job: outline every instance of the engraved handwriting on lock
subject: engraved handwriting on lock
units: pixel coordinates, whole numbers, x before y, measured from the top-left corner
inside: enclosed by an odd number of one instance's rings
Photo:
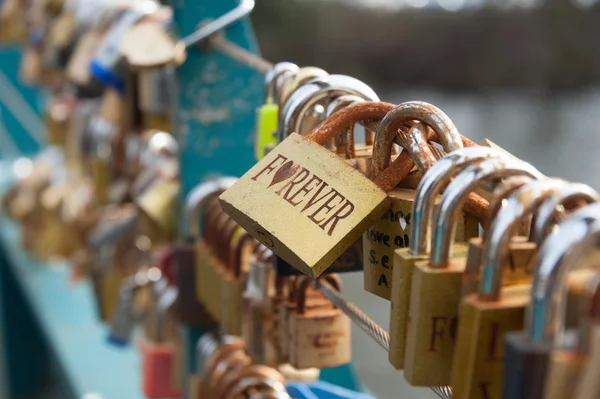
[[[278,154],[267,166],[250,179],[269,183],[266,189],[273,189],[275,193],[294,207],[299,207],[301,213],[305,213],[310,220],[331,236],[339,222],[352,214],[355,208],[354,204],[337,190],[331,186],[316,174],[280,154]]]
[[[366,231],[366,238],[372,243],[376,243],[381,244],[388,248],[406,248],[410,245],[408,234],[405,233],[392,236],[383,231],[378,230],[372,227]],[[396,211],[389,209],[380,219],[383,221],[389,221],[395,223],[399,223],[402,230],[407,232],[410,225],[411,215],[400,210]],[[378,256],[376,249],[369,250],[369,261],[371,266],[381,264],[381,266],[388,269],[392,269],[392,261],[388,255]],[[387,280],[385,284],[387,285]]]

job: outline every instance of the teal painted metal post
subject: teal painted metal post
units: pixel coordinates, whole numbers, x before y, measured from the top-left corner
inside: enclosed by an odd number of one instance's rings
[[[182,149],[181,155],[183,196],[187,194],[195,185],[209,176],[220,175],[240,176],[255,162],[253,152],[255,111],[263,99],[263,83],[264,77],[260,74],[220,53],[207,51],[197,48],[189,49],[188,59],[178,70],[179,100],[176,117],[176,133]],[[179,30],[180,35],[185,36],[194,31],[200,22],[215,19],[239,5],[237,0],[204,1],[190,0],[173,1],[175,23]],[[256,53],[258,49],[249,20],[245,19],[227,28],[224,33],[227,39],[236,44]]]
[[[254,150],[255,111],[264,101],[264,76],[220,53],[207,51],[200,48],[191,48],[185,63],[178,70],[179,100],[176,113],[175,133],[180,144],[181,177],[183,199],[200,182],[212,176],[224,175],[241,176],[255,163]],[[179,33],[183,37],[193,32],[201,22],[215,19],[236,7],[240,0],[199,1],[195,0],[173,0],[172,4],[174,11],[174,21]],[[249,19],[245,18],[226,29],[224,33],[228,40],[253,52],[259,52]],[[349,389],[358,390],[362,388],[353,366],[350,364],[322,371],[322,379]],[[201,325],[184,329],[183,336],[187,346],[187,369],[192,371],[195,343],[204,330]]]
[[[21,56],[21,48],[17,46],[5,45],[0,45],[0,159],[11,159],[21,155],[33,155],[43,146],[45,130],[41,115],[44,100],[42,92],[36,88],[26,86],[19,81],[18,74]]]
[[[179,102],[176,113],[175,133],[180,144],[181,177],[183,199],[200,182],[211,176],[220,175],[241,176],[254,162],[253,142],[255,111],[263,99],[263,76],[221,54],[196,47],[189,49],[187,61],[178,69]],[[193,32],[201,22],[217,18],[239,5],[237,0],[202,1],[194,0],[176,0],[172,2],[175,23],[181,37],[186,36]],[[258,49],[249,20],[246,18],[227,28],[224,33],[227,39],[255,53]],[[182,331],[187,354],[186,363],[188,372],[194,371],[195,343],[205,330],[202,326],[189,326]]]

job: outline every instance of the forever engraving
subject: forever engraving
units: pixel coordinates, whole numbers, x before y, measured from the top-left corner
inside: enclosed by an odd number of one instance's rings
[[[355,205],[337,190],[331,186],[315,173],[279,154],[273,160],[254,176],[250,180],[269,182],[267,190],[272,189],[274,193],[305,215],[315,224],[331,236],[340,221],[349,217],[354,211]]]

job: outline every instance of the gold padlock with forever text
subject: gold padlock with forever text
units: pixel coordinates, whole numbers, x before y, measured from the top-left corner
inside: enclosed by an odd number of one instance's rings
[[[344,160],[321,146],[343,131],[343,126],[336,129],[325,129],[327,121],[306,138],[293,133],[219,197],[223,208],[250,233],[290,264],[309,276],[316,277],[330,265],[378,218],[384,213],[387,206],[387,195],[379,186],[389,184],[393,188],[411,171],[412,162],[409,156],[401,154],[389,167],[399,171],[386,180],[376,184],[357,171]],[[383,158],[389,158],[392,148],[391,143],[384,143]],[[416,118],[420,110],[413,109],[413,113],[407,112],[406,116],[409,120]],[[355,104],[350,110],[360,113],[362,104]],[[369,110],[377,103],[364,103]],[[368,119],[373,116],[361,114],[359,118]],[[348,124],[355,123],[355,119],[347,119]],[[280,215],[289,215],[285,219]]]

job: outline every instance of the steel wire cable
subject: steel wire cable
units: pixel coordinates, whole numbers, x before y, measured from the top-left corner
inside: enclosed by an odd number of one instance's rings
[[[322,294],[326,297],[338,308],[343,312],[359,327],[364,331],[380,346],[389,353],[390,341],[390,337],[388,332],[386,331],[357,307],[345,298],[330,284],[324,280],[320,280],[315,283]],[[440,387],[430,387],[431,390],[442,399],[452,399],[452,388],[448,386],[442,386]]]

